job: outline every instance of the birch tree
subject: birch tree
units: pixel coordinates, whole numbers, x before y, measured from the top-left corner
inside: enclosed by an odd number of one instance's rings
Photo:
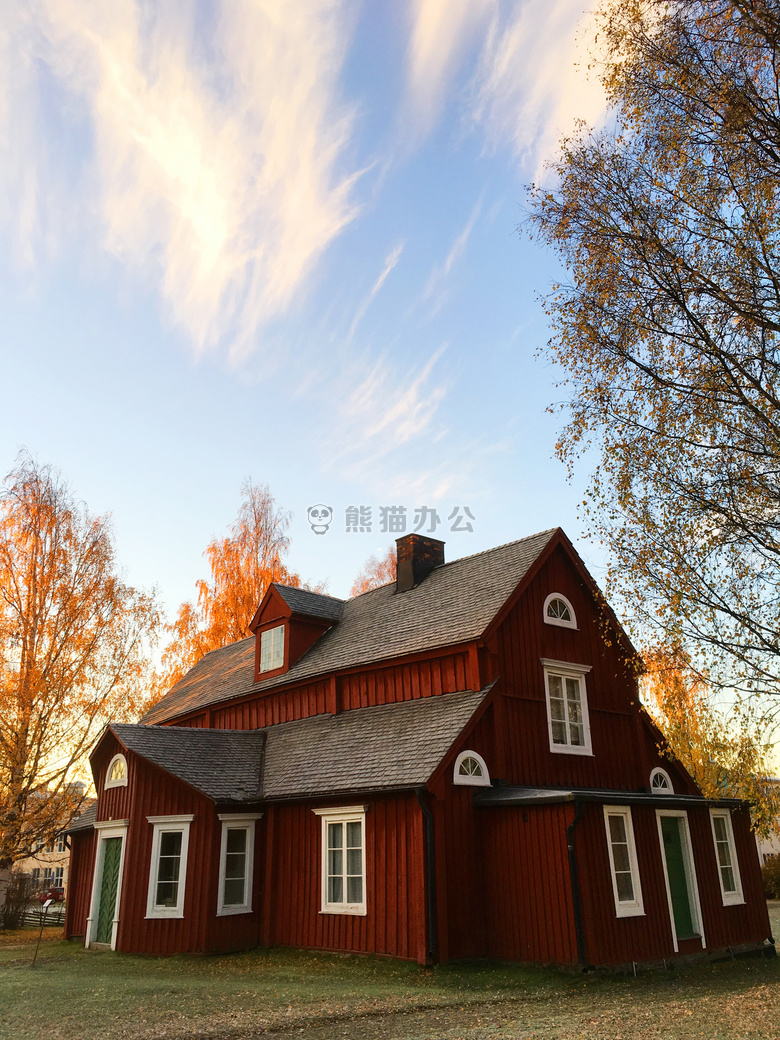
[[[567,273],[545,301],[553,329],[549,355],[563,369],[568,420],[557,447],[560,457],[572,467],[585,455],[595,464],[584,512],[592,535],[612,553],[609,590],[637,631],[656,625],[659,642],[684,645],[709,683],[748,693],[777,692],[780,675],[780,34],[777,3],[749,0],[607,0],[600,13],[600,51],[595,60],[611,106],[605,130],[583,130],[565,142],[546,183],[531,189],[530,229],[559,254]]]
[[[79,808],[84,788],[75,784],[95,737],[109,719],[134,718],[143,692],[148,648],[160,621],[154,597],[126,585],[118,569],[110,519],[91,515],[54,470],[23,454],[0,491],[0,877],[7,876],[12,864],[52,838]]]

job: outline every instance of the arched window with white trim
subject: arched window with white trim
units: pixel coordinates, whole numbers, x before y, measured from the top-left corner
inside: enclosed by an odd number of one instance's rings
[[[651,792],[657,794],[673,794],[674,792],[672,781],[668,773],[660,767],[656,767],[651,771],[650,778],[650,782]]]
[[[110,761],[106,774],[106,778],[104,786],[105,789],[122,786],[127,786],[128,782],[128,771],[126,759],[122,754],[117,754]]]
[[[560,593],[555,592],[548,595],[544,602],[543,619],[545,623],[573,629],[577,628],[576,616],[573,607],[568,599]]]
[[[455,762],[453,777],[453,783],[457,785],[476,786],[490,786],[490,780],[488,768],[483,758],[476,751],[468,750],[460,753]]]

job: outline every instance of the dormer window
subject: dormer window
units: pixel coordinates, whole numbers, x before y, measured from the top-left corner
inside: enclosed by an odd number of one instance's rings
[[[489,773],[484,759],[474,751],[468,750],[459,754],[455,763],[453,777],[453,783],[457,785],[476,786],[490,786]]]
[[[284,661],[284,625],[279,625],[261,633],[260,662],[260,672],[268,672],[282,668]]]
[[[108,767],[104,787],[105,789],[122,786],[127,786],[128,782],[128,776],[127,763],[125,757],[120,754],[116,754],[111,760]]]
[[[573,607],[566,597],[559,593],[551,593],[545,600],[543,611],[543,618],[545,623],[553,625],[575,629],[577,628],[576,617]]]

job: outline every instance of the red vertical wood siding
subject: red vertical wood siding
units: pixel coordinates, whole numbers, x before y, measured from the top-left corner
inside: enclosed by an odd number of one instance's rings
[[[749,827],[749,814],[744,810],[732,811],[731,818],[745,904],[723,906],[718,874],[717,859],[708,808],[687,810],[696,866],[707,948],[721,948],[751,941],[760,942],[769,937],[771,932],[761,878],[754,836]]]
[[[84,936],[86,931],[86,921],[89,914],[96,841],[96,833],[93,829],[74,833],[70,838],[71,848],[66,903],[65,938]]]
[[[198,727],[203,726],[231,729],[255,729],[339,710],[346,710],[472,689],[474,677],[469,673],[467,651],[432,653],[429,657],[326,677],[301,684],[246,697],[237,702],[212,707],[210,722],[206,713],[201,712],[175,720],[168,724]],[[336,690],[331,689],[335,680]]]
[[[422,815],[414,796],[342,800],[332,803],[339,805],[368,804],[366,815],[366,916],[321,913],[321,820],[308,805],[274,805],[272,809],[274,815],[272,869],[266,881],[274,916],[267,923],[269,944],[387,954],[424,963],[426,950]]]
[[[576,838],[588,963],[610,965],[674,958],[675,954],[655,807],[633,805],[631,810],[644,908],[643,916],[618,918],[615,909],[603,808],[599,805],[587,805]],[[733,822],[746,903],[738,906],[723,906],[717,874],[717,863],[707,806],[687,810],[707,950],[712,951],[743,943],[762,942],[769,934],[769,924],[753,850],[754,844],[743,812],[734,813]],[[696,942],[688,953],[702,948]]]
[[[574,815],[573,805],[569,804],[534,808],[495,808],[479,810],[482,815],[483,883],[486,890],[487,956],[541,963],[577,963],[577,948],[566,839],[566,830]]]
[[[596,787],[633,790],[649,788],[649,773],[655,765],[663,765],[671,775],[677,793],[698,793],[683,772],[659,757],[653,736],[640,721],[636,679],[619,643],[613,638],[608,646],[597,606],[587,586],[562,549],[558,548],[531,581],[526,591],[500,625],[489,643],[507,700],[506,711],[508,766],[513,784]],[[543,658],[591,666],[585,678],[593,751],[593,757],[553,753],[549,749]],[[578,626],[576,630],[546,624],[543,619],[544,600],[552,592],[562,593],[573,605]]]

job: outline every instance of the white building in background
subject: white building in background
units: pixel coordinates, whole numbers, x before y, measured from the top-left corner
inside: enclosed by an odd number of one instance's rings
[[[767,838],[762,838],[756,835],[756,839],[758,850],[760,864],[763,865],[769,857],[776,855],[780,855],[780,833],[776,831]],[[772,777],[767,779],[768,785],[780,787],[780,777]],[[780,828],[780,818],[775,822]]]
[[[30,856],[14,865],[14,873],[25,873],[30,875],[36,892],[56,887],[65,887],[67,883],[70,851],[66,843],[65,835],[61,834],[48,844],[41,846]]]

